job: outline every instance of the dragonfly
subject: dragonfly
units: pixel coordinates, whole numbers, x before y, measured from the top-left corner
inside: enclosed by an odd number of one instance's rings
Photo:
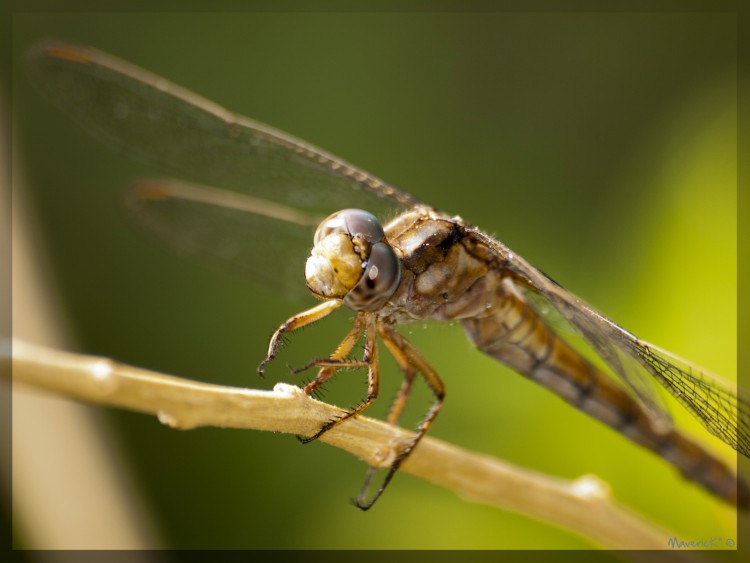
[[[319,304],[286,320],[273,334],[259,373],[277,356],[285,336],[344,307],[355,313],[351,329],[330,355],[309,362],[318,374],[303,389],[310,396],[341,370],[367,369],[367,395],[361,402],[301,441],[309,442],[365,411],[379,396],[379,342],[393,355],[404,379],[386,420],[395,426],[401,417],[416,378],[422,377],[433,396],[432,404],[409,441],[403,444],[378,486],[371,486],[376,469],[371,467],[354,505],[369,510],[429,429],[444,403],[445,387],[436,370],[397,329],[400,325],[432,319],[462,324],[470,341],[481,351],[541,385],[575,407],[664,459],[685,477],[724,501],[746,509],[750,504],[750,489],[727,464],[676,428],[657,389],[664,388],[712,434],[750,458],[750,400],[735,386],[628,332],[565,289],[499,241],[457,217],[446,214],[345,161],[292,136],[228,110],[140,68],[92,48],[53,41],[35,46],[27,60],[32,79],[45,94],[93,135],[119,151],[169,172],[174,177],[139,180],[126,192],[125,205],[139,224],[178,250],[264,280],[283,292],[318,297]],[[597,365],[571,344],[561,326],[574,329],[612,372]],[[354,350],[362,340],[364,351],[358,358]],[[299,278],[303,263],[306,284]]]

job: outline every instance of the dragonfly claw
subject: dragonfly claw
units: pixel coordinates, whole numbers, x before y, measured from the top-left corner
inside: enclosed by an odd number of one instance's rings
[[[257,367],[257,372],[260,377],[264,377],[264,372],[267,365],[274,359],[273,356],[269,356],[262,360]]]

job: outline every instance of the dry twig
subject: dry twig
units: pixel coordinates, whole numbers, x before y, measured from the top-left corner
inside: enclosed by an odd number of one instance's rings
[[[15,340],[12,344],[13,383],[27,385],[83,401],[128,409],[156,415],[162,423],[178,429],[190,429],[202,426],[263,430],[306,435],[313,434],[325,422],[342,413],[342,409],[308,398],[295,386],[279,383],[271,392],[201,383],[128,366],[106,359],[58,351]],[[568,481],[518,468],[489,456],[473,453],[428,436],[402,466],[402,470],[452,490],[469,499],[531,516],[580,534],[597,545],[613,549],[666,549],[671,534],[614,502],[605,484],[591,475]],[[399,444],[408,441],[410,433],[378,421],[360,416],[324,434],[320,440],[347,451],[371,465],[388,466]],[[2,357],[8,363],[10,343],[5,341]]]

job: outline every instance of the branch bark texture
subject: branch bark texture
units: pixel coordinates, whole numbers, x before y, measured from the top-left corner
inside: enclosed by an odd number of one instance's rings
[[[206,426],[260,430],[305,435],[314,434],[322,424],[344,412],[337,407],[309,398],[296,386],[278,383],[272,392],[202,383],[121,364],[108,359],[64,352],[14,340],[2,345],[2,362],[11,363],[13,378],[13,384],[29,386],[85,402],[122,408],[154,415],[164,424],[176,429],[189,429]],[[568,481],[523,469],[489,456],[468,451],[427,436],[402,466],[402,470],[451,490],[468,499],[524,514],[575,532],[598,546],[613,549],[666,549],[671,534],[616,503],[612,498],[606,484],[591,475]],[[347,451],[372,466],[387,467],[396,455],[399,445],[408,442],[411,433],[376,420],[358,416],[323,435],[320,440]]]

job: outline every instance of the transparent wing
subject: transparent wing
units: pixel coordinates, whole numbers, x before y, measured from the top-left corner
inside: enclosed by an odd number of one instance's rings
[[[316,227],[324,217],[313,215],[244,194],[167,178],[139,180],[125,192],[124,205],[136,223],[162,240],[178,252],[261,281],[290,298],[302,299],[311,297],[304,278],[304,266]]]
[[[620,352],[604,335],[599,333],[593,328],[587,333],[580,327],[572,322],[570,318],[563,315],[559,309],[553,305],[548,293],[542,292],[535,286],[527,285],[524,289],[527,298],[537,313],[554,329],[557,334],[575,348],[580,347],[575,337],[583,338],[584,342],[624,381],[627,386],[640,400],[653,422],[665,430],[672,425],[671,415],[655,378],[643,371],[639,363],[631,357]],[[559,287],[554,281],[547,278],[554,286]]]
[[[234,114],[215,104],[119,59],[93,49],[56,42],[47,42],[36,47],[29,55],[28,64],[33,81],[55,103],[71,115],[89,132],[111,146],[145,163],[156,166],[183,180],[233,193],[251,196],[251,200],[279,204],[310,217],[321,218],[348,206],[367,209],[385,221],[419,202],[382,181],[324,151],[258,122]],[[228,250],[231,230],[235,229],[236,245],[248,245],[255,249],[255,260],[243,268],[254,273],[263,268],[268,272],[282,268],[280,261],[294,259],[275,242],[298,243],[305,237],[304,252],[310,245],[310,224],[289,221],[288,217],[251,212],[242,220],[239,209],[208,201],[209,195],[196,199],[186,198],[175,180],[162,198],[130,199],[129,209],[137,213],[139,222],[191,253],[208,256],[216,247],[234,257],[223,262],[235,265],[248,249]],[[264,256],[276,259],[268,264],[260,264]],[[294,265],[301,273],[304,260]],[[187,228],[190,220],[195,221],[195,229]],[[211,227],[218,228],[219,234],[210,234]],[[171,233],[180,232],[180,241]]]
[[[503,267],[512,270],[524,284],[534,306],[545,316],[544,308],[550,308],[569,322],[642,402],[655,422],[667,425],[672,423],[655,390],[654,380],[658,382],[703,424],[707,430],[745,456],[750,457],[750,402],[747,397],[738,395],[736,387],[674,355],[640,339],[608,319],[577,297],[567,291],[501,243],[482,233],[477,233],[481,240],[493,249],[503,262]]]

